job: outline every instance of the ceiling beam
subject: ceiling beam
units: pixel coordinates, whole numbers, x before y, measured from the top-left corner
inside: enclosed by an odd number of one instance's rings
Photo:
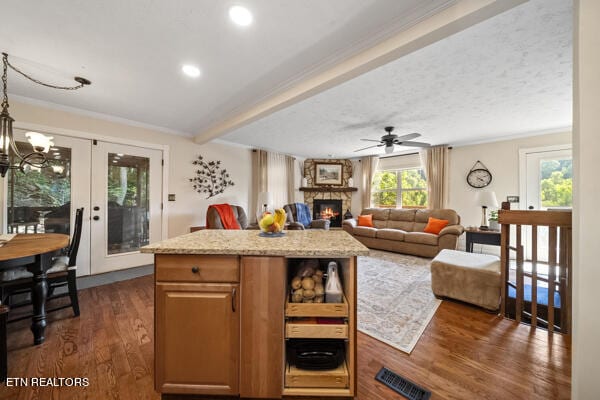
[[[272,95],[266,99],[228,117],[200,132],[194,138],[195,142],[201,144],[206,143],[236,129],[349,80],[385,64],[492,17],[527,1],[528,0],[458,0],[452,5],[370,48],[355,55],[322,72],[303,80],[291,87]]]

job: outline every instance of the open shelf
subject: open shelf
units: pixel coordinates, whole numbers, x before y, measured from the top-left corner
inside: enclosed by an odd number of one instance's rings
[[[311,370],[299,369],[290,363],[286,363],[285,382],[286,388],[347,388],[349,385],[349,372],[345,360],[337,368],[330,370]]]
[[[311,338],[334,339],[348,339],[348,323],[346,322],[339,324],[329,324],[309,323],[301,321],[288,320],[285,325],[285,338]]]
[[[345,296],[343,296],[343,303],[293,303],[289,301],[290,296],[288,295],[286,300],[285,309],[285,317],[331,317],[348,318],[348,302]]]
[[[323,340],[330,340],[341,344],[342,363],[336,368],[329,370],[312,370],[297,368],[294,359],[286,352],[284,364],[284,382],[282,394],[286,396],[307,396],[320,398],[327,397],[355,397],[356,391],[356,258],[332,258],[319,258],[320,270],[326,270],[326,266],[329,261],[334,261],[338,262],[338,268],[343,294],[341,303],[292,303],[290,293],[286,296],[284,313],[285,341],[286,350],[294,340],[318,341]],[[303,259],[288,258],[288,266],[287,287],[290,292],[290,282],[297,272]],[[321,320],[319,318],[336,320]]]

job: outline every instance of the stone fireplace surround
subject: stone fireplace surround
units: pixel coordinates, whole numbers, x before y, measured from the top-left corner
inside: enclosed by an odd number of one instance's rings
[[[307,187],[311,191],[304,191],[304,201],[308,206],[314,218],[315,214],[314,207],[314,200],[341,200],[342,204],[341,207],[340,224],[336,226],[340,226],[343,219],[343,215],[347,210],[351,210],[351,204],[352,192],[349,187],[348,183],[348,179],[352,177],[353,171],[351,159],[306,159],[304,162],[303,175],[307,180]],[[314,184],[315,163],[330,163],[332,162],[338,162],[343,164],[342,186],[323,186]],[[314,191],[320,188],[324,191]],[[346,191],[343,189],[349,189]],[[332,226],[334,226],[332,220]]]

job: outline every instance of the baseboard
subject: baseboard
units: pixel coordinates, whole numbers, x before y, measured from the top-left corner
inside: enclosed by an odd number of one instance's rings
[[[77,286],[78,290],[104,285],[152,274],[154,273],[154,268],[153,264],[137,267],[95,275],[86,276],[77,278]]]

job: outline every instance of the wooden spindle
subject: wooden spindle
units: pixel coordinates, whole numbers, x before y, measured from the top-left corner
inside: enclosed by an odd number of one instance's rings
[[[509,255],[510,249],[510,225],[506,224],[502,224],[501,227],[501,306],[500,313],[503,317],[507,317],[507,313],[506,306],[508,297],[507,286],[509,278],[509,268],[510,260]]]
[[[549,226],[548,255],[548,266],[549,270],[548,277],[548,330],[550,333],[554,331],[554,297],[556,281],[556,265],[557,259],[556,255],[557,251],[557,226]]]
[[[538,229],[537,225],[533,225],[531,233],[532,233],[532,247],[531,254],[532,252],[531,262],[532,266],[531,287],[531,327],[536,330],[537,326],[538,319],[537,300],[537,263],[538,259],[537,250]]]
[[[517,250],[516,263],[516,301],[515,318],[517,322],[521,323],[522,314],[524,306],[523,305],[524,292],[523,271],[523,264],[524,258],[522,240],[522,225],[516,225],[516,246]]]

